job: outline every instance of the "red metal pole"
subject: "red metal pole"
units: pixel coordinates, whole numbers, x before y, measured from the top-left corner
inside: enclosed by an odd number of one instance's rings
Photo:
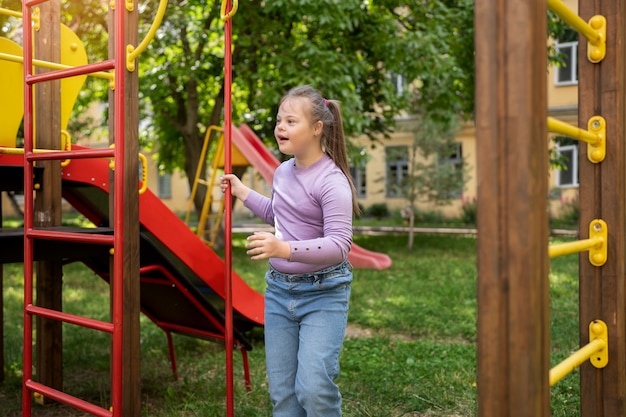
[[[115,165],[114,176],[114,200],[113,209],[114,213],[113,226],[114,233],[113,286],[113,319],[114,327],[112,353],[112,389],[111,397],[114,416],[121,416],[123,408],[122,402],[123,356],[123,338],[124,334],[123,321],[124,302],[123,298],[124,278],[124,220],[125,130],[125,75],[126,71],[125,24],[126,7],[123,0],[116,0],[114,13],[115,37],[114,59],[115,63],[114,120]]]
[[[233,323],[232,300],[232,198],[229,186],[225,194],[224,216],[225,252],[225,324],[226,328],[225,337],[226,359],[226,393],[227,417],[234,417],[233,370]],[[232,173],[232,167],[231,153],[232,133],[232,18],[226,18],[225,24],[224,84],[224,112],[225,116],[224,129],[225,150],[224,155],[224,173]],[[232,5],[230,0],[226,0],[226,9],[231,10]]]
[[[26,233],[33,227],[33,188],[32,170],[27,159],[27,154],[33,151],[33,111],[32,86],[28,81],[32,74],[33,45],[31,28],[32,22],[29,3],[24,1],[22,5],[23,27],[23,37],[24,97],[24,196],[24,299],[23,322],[23,357],[22,416],[31,417],[31,391],[25,388],[32,379],[33,375],[32,369],[33,353],[33,324],[32,315],[27,311],[27,307],[33,304],[33,240],[26,237]]]

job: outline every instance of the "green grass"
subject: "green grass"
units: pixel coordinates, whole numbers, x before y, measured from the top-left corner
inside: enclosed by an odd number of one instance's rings
[[[455,417],[476,416],[476,241],[474,237],[416,235],[413,251],[406,249],[407,236],[357,236],[354,241],[365,248],[390,254],[394,265],[386,271],[355,270],[349,320],[349,335],[345,342],[341,360],[342,371],[338,380],[344,399],[344,417],[397,417],[402,416]],[[152,323],[142,315],[141,340],[142,382],[142,414],[149,417],[225,416],[225,353],[222,345],[174,334],[180,379],[173,381],[169,362],[165,335]],[[66,391],[103,406],[109,406],[108,336],[64,324],[64,374]],[[0,388],[0,416],[20,416],[22,319],[22,265],[6,265],[4,271],[5,348],[6,379]],[[577,348],[578,287],[577,256],[570,256],[551,260],[551,324],[553,365]],[[247,392],[244,386],[241,357],[236,351],[234,357],[235,383],[235,416],[271,416],[265,372],[262,332],[256,331],[250,335],[255,348],[249,353],[253,389]],[[100,319],[108,319],[108,286],[82,265],[65,266],[64,306],[66,311]],[[576,372],[562,380],[553,388],[551,396],[553,416],[566,417],[579,415],[579,397],[578,376]],[[234,235],[233,267],[255,290],[264,291],[263,265],[249,261],[245,255],[243,235]],[[35,405],[33,416],[73,416],[84,415],[59,405],[41,406]]]

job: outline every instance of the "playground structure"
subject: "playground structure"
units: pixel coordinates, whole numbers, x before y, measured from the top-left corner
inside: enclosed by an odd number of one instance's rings
[[[625,416],[626,382],[625,326],[626,224],[626,46],[623,42],[626,16],[622,2],[579,2],[581,20],[571,19],[588,41],[580,42],[579,83],[579,122],[583,127],[576,133],[591,152],[580,152],[580,241],[570,246],[548,247],[547,194],[548,165],[545,153],[548,130],[563,131],[558,122],[546,118],[546,1],[476,0],[477,123],[479,166],[478,400],[479,416],[549,416],[549,390],[568,369],[581,365],[581,416]],[[58,225],[32,224],[36,207],[30,192],[25,193],[25,226],[22,236],[26,283],[25,341],[32,342],[32,316],[81,324],[83,320],[53,311],[54,300],[44,300],[45,305],[32,305],[33,262],[46,243],[89,246],[113,273],[102,272],[112,284],[113,304],[126,309],[115,309],[113,323],[85,323],[113,334],[113,410],[102,409],[64,396],[31,379],[32,352],[25,351],[24,416],[30,415],[31,393],[37,392],[101,416],[138,415],[138,370],[132,356],[138,343],[137,315],[140,310],[140,225],[137,154],[136,73],[126,65],[125,45],[135,45],[136,15],[119,0],[115,1],[115,58],[107,62],[31,74],[32,45],[46,53],[39,43],[41,32],[33,39],[29,29],[24,31],[25,137],[23,156],[3,155],[9,166],[24,167],[24,191],[39,188],[54,195],[54,172],[61,178],[63,170],[47,169],[44,163],[72,159],[67,172],[82,171],[70,165],[91,158],[115,158],[115,171],[111,180],[108,168],[99,173],[106,186],[92,185],[92,177],[79,179],[76,186],[89,195],[94,191],[100,204],[84,208],[95,221],[106,219],[115,227],[99,228],[91,233],[51,230]],[[69,151],[37,152],[34,147],[33,84],[63,77],[115,69],[112,128],[116,146],[108,151],[73,148]],[[549,257],[584,251],[580,256],[580,348],[569,362],[550,370],[548,277]],[[46,129],[37,129],[37,149],[59,149],[59,137],[51,126],[60,126],[58,114]],[[171,277],[156,267],[143,270],[154,284]],[[30,8],[41,2],[24,2],[24,28],[32,27]],[[549,0],[549,8],[564,14],[560,0]],[[41,273],[37,280],[54,287],[57,282]],[[57,110],[60,106],[38,100],[37,106]],[[38,84],[37,95],[48,85]]]
[[[547,0],[548,8],[579,32],[578,86],[579,96],[578,117],[580,128],[565,125],[547,117],[546,80],[546,1],[513,2],[505,0],[479,0],[475,2],[476,88],[476,125],[478,144],[478,231],[478,416],[550,416],[550,386],[580,366],[580,392],[581,416],[626,416],[625,308],[624,279],[626,272],[626,129],[626,46],[623,41],[626,16],[623,2],[599,2],[580,0],[576,14],[561,0]],[[547,230],[548,162],[546,156],[548,131],[564,134],[579,140],[579,200],[580,204],[579,241],[549,247]],[[550,369],[549,258],[579,252],[579,306],[580,348],[570,357]]]
[[[202,242],[146,188],[145,171],[143,181],[138,179],[138,127],[136,58],[148,41],[137,44],[137,11],[132,3],[119,1],[111,4],[109,34],[112,59],[97,63],[88,63],[80,40],[60,22],[59,2],[24,1],[21,13],[4,9],[0,11],[23,20],[23,48],[7,39],[0,42],[0,69],[13,97],[3,101],[3,119],[0,158],[2,190],[33,191],[24,193],[24,228],[20,230],[3,229],[0,238],[4,250],[0,262],[24,262],[24,359],[22,409],[23,416],[30,416],[33,397],[42,402],[55,400],[97,416],[135,416],[140,414],[139,311],[143,312],[166,332],[175,378],[177,374],[171,332],[223,342],[228,349],[241,349],[246,381],[249,377],[246,350],[252,348],[243,333],[252,326],[262,325],[262,296],[248,287],[215,253]],[[77,325],[112,334],[110,406],[102,407],[63,392],[61,323]],[[65,129],[76,97],[87,75],[102,77],[110,82],[110,149],[91,149],[72,145]],[[62,263],[82,261],[109,283],[111,288],[111,322],[104,322],[65,313],[61,309]],[[61,196],[99,227],[87,229],[60,227]],[[16,134],[24,115],[24,148],[16,147]],[[33,360],[34,320],[37,320],[36,361]],[[158,21],[164,13],[166,2],[161,2],[157,16]],[[33,303],[36,276],[37,304]]]
[[[241,351],[246,382],[249,387],[247,351],[252,348],[244,333],[253,327],[263,325],[263,298],[233,272],[227,256],[222,260],[147,188],[145,159],[138,152],[137,77],[135,67],[138,51],[145,47],[146,39],[136,47],[136,11],[126,2],[116,1],[110,31],[114,58],[100,63],[89,63],[82,42],[67,26],[41,23],[58,21],[60,14],[56,2],[24,1],[22,13],[0,8],[0,12],[23,19],[23,28],[35,27],[34,31],[24,30],[25,48],[6,38],[0,38],[0,73],[7,82],[6,96],[0,105],[2,120],[0,127],[0,191],[25,191],[23,229],[0,229],[1,263],[23,262],[25,283],[24,304],[24,366],[22,407],[24,416],[30,416],[33,396],[39,403],[54,400],[98,416],[134,416],[140,414],[139,359],[139,312],[143,313],[166,333],[174,377],[178,375],[171,333],[218,341]],[[63,392],[61,323],[69,323],[112,334],[110,409],[89,403]],[[87,76],[99,77],[110,83],[110,149],[95,149],[72,145],[67,129],[74,104]],[[111,323],[63,313],[61,306],[62,263],[82,262],[111,285]],[[248,130],[249,143],[241,142],[247,163],[253,165],[267,179],[278,164],[254,133]],[[61,196],[97,227],[88,229],[62,227],[60,223]],[[392,263],[388,256],[354,246],[351,261],[358,267],[387,268]],[[17,132],[24,116],[24,148],[16,146]],[[221,167],[233,165],[231,156],[224,155]],[[238,139],[247,126],[233,127]],[[157,22],[164,12],[166,2],[160,2]],[[49,45],[58,45],[60,54],[51,52]],[[142,161],[142,179],[138,177],[138,161]],[[0,370],[3,366],[3,350],[0,342]],[[227,397],[232,397],[232,387],[227,386]],[[38,320],[35,339],[33,319]],[[32,347],[35,340],[37,352],[35,356]]]

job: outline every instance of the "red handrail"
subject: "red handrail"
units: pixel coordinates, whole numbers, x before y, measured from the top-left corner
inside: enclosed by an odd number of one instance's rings
[[[228,417],[234,417],[233,368],[233,320],[232,285],[232,197],[230,187],[228,187],[224,197],[224,211],[225,273],[225,320],[226,328],[225,337],[226,359],[226,405]],[[224,129],[224,170],[226,174],[232,172],[232,49],[232,14],[229,13],[225,21],[224,86],[224,112],[225,116]],[[224,0],[227,10],[231,9],[231,0]]]

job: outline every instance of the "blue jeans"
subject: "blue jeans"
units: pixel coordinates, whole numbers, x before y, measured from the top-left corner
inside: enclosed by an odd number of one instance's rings
[[[271,268],[266,275],[267,288],[265,294],[265,341],[267,370],[271,400],[274,406],[273,417],[341,417],[341,395],[334,381],[339,374],[339,358],[346,330],[352,273],[352,267],[346,262],[312,273],[294,275],[281,273]]]

